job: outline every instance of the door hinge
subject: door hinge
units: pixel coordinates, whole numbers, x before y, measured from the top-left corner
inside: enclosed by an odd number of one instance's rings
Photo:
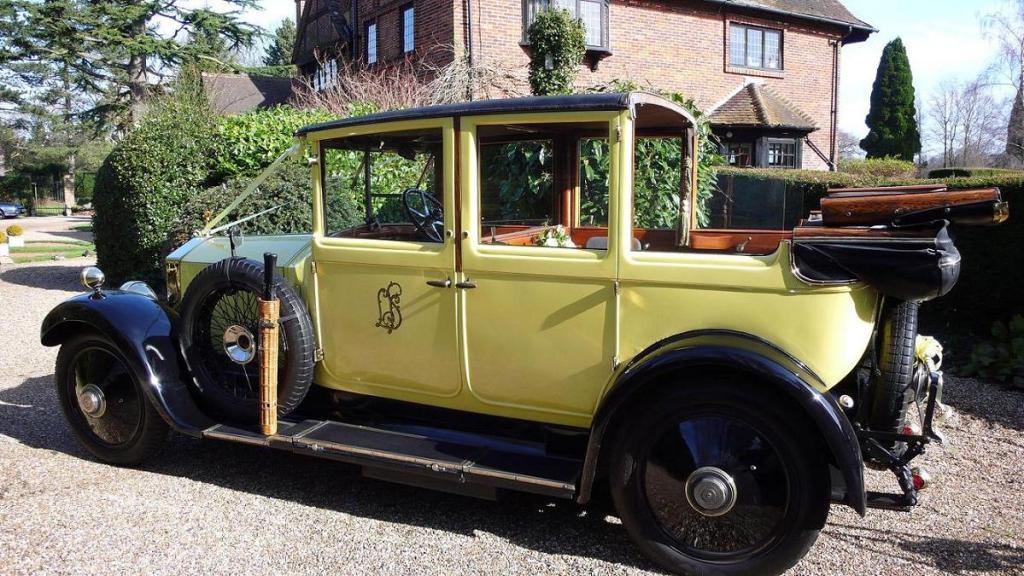
[[[313,352],[314,362],[317,363],[324,361],[324,353],[322,347],[316,347]]]
[[[317,265],[316,261],[311,261],[310,264],[311,274],[315,276],[316,275],[318,274]]]
[[[620,361],[618,356],[617,355],[612,357],[612,367],[613,371],[617,369],[620,365]]]
[[[620,295],[621,293],[621,285],[619,281],[614,281],[613,286],[615,295]]]

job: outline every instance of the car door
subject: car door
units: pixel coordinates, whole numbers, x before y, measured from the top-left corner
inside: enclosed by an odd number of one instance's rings
[[[603,249],[585,248],[580,223],[579,182],[579,139],[572,134],[585,134],[611,146],[610,182],[614,183],[618,170],[617,113],[562,113],[462,118],[460,145],[463,212],[462,267],[460,278],[461,334],[467,392],[499,414],[586,426],[615,365],[617,338],[615,278],[616,230],[591,228],[589,234],[604,234]],[[615,222],[615,187],[605,184],[601,219]],[[538,246],[546,236],[577,238],[576,248]],[[551,171],[540,167],[553,157]],[[601,240],[587,242],[587,246],[602,246]]]
[[[320,165],[315,206],[317,226],[313,242],[318,330],[325,358],[318,366],[317,383],[334,389],[429,403],[432,398],[457,396],[462,385],[458,356],[455,291],[447,287],[455,268],[454,133],[451,119],[409,121],[334,130],[311,145]],[[410,188],[420,189],[443,205],[443,220],[437,228],[441,241],[432,241],[411,226],[403,209],[402,192]]]

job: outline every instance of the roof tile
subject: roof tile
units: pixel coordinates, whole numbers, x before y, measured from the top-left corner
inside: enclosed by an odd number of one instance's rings
[[[710,119],[713,125],[741,127],[776,128],[813,131],[818,129],[810,116],[798,108],[787,99],[766,86],[756,83],[749,83],[742,88],[726,101],[711,112]]]

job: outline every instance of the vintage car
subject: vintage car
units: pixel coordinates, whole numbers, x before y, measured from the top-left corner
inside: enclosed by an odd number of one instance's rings
[[[86,449],[105,462],[132,466],[153,453],[170,429],[185,434],[354,463],[371,477],[492,498],[510,489],[588,504],[596,493],[608,494],[635,545],[662,567],[679,574],[779,574],[794,565],[813,544],[833,504],[850,506],[863,516],[868,508],[909,509],[928,477],[909,463],[938,435],[932,424],[942,379],[914,357],[918,303],[945,294],[957,280],[960,259],[946,226],[999,223],[1008,214],[997,189],[954,193],[938,188],[838,191],[790,230],[709,229],[693,157],[700,144],[694,116],[671,101],[642,92],[480,101],[353,117],[304,128],[274,167],[297,160],[309,169],[312,234],[243,236],[249,217],[222,226],[223,213],[166,259],[166,298],[138,281],[107,291],[98,268],[82,271],[88,291],[59,305],[42,324],[42,343],[60,347],[55,379],[66,418]],[[892,470],[899,488],[891,494],[865,491],[864,465]],[[264,174],[248,190],[256,195]]]

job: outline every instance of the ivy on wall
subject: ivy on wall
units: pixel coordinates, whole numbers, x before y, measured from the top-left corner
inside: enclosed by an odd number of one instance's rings
[[[582,22],[563,9],[549,9],[539,12],[528,30],[528,38],[530,46],[529,80],[533,94],[538,96],[570,94],[574,92],[573,84],[580,64],[585,54],[585,31]]]

